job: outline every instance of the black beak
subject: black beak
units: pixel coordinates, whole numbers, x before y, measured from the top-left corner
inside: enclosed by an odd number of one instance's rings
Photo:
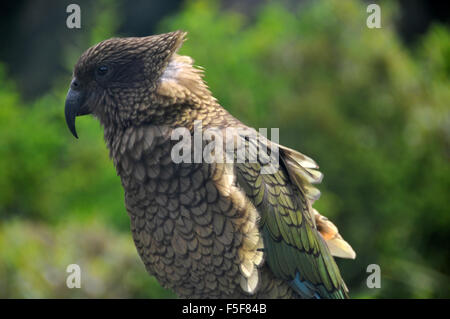
[[[80,86],[76,78],[72,80],[71,86],[67,94],[65,104],[65,117],[67,125],[72,134],[77,138],[78,138],[76,130],[75,123],[76,116],[84,115],[90,113],[88,109],[84,104],[85,100],[85,92]]]

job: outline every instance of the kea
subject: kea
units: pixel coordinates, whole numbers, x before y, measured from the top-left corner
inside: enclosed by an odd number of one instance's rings
[[[124,190],[126,210],[129,216],[133,240],[148,273],[154,276],[162,286],[173,291],[181,298],[348,298],[348,291],[333,257],[355,258],[355,252],[342,237],[333,223],[311,206],[321,193],[311,184],[320,182],[323,176],[312,159],[296,151],[278,144],[258,133],[250,136],[242,132],[253,131],[227,112],[213,96],[203,79],[203,69],[193,66],[193,58],[177,54],[187,35],[183,30],[145,37],[114,38],[103,41],[85,51],[75,65],[65,104],[65,118],[70,131],[76,138],[75,120],[77,116],[91,114],[98,119],[104,130],[104,139]],[[205,148],[208,141],[214,145],[209,157],[200,152],[200,158],[196,154],[198,148]],[[208,132],[211,138],[196,142],[195,134]],[[278,159],[271,169],[267,169],[272,158]]]

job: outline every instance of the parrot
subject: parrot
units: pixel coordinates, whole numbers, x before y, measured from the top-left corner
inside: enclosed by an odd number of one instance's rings
[[[76,62],[65,102],[65,119],[70,132],[78,139],[75,123],[76,117],[90,114],[100,122],[111,160],[121,181],[134,244],[147,272],[164,287],[171,290],[180,298],[277,298],[304,299],[349,298],[348,289],[333,257],[355,259],[356,253],[342,237],[334,224],[312,207],[321,192],[312,185],[321,182],[323,175],[315,161],[301,153],[272,141],[239,121],[219,104],[204,80],[204,69],[195,66],[193,58],[177,53],[186,39],[186,32],[178,31],[142,37],[128,37],[107,39],[87,49]]]

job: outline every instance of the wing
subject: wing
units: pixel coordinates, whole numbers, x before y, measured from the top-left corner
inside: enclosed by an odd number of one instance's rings
[[[347,289],[324,238],[319,232],[317,228],[316,220],[328,226],[326,219],[322,220],[320,214],[314,212],[310,204],[319,197],[320,192],[311,186],[311,182],[320,182],[322,175],[317,169],[317,165],[310,159],[295,151],[280,147],[280,159],[279,168],[268,174],[263,171],[271,161],[267,152],[260,152],[261,148],[272,148],[273,152],[276,145],[262,137],[257,140],[253,139],[244,139],[251,160],[256,158],[253,154],[257,153],[256,160],[244,163],[236,164],[237,182],[257,209],[261,217],[260,226],[264,243],[264,256],[267,264],[275,276],[287,281],[300,296],[306,298],[348,298]],[[342,239],[335,228],[335,234],[328,239]],[[332,227],[328,227],[327,231],[331,232]],[[347,250],[343,255],[350,254]]]

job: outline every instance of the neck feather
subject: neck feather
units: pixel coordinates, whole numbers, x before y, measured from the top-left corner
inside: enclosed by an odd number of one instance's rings
[[[187,56],[182,56],[175,53],[171,58],[158,83],[157,94],[168,99],[171,103],[190,102],[194,103],[203,102],[215,101],[215,100],[206,84],[203,80],[203,70],[193,66],[193,59]]]

